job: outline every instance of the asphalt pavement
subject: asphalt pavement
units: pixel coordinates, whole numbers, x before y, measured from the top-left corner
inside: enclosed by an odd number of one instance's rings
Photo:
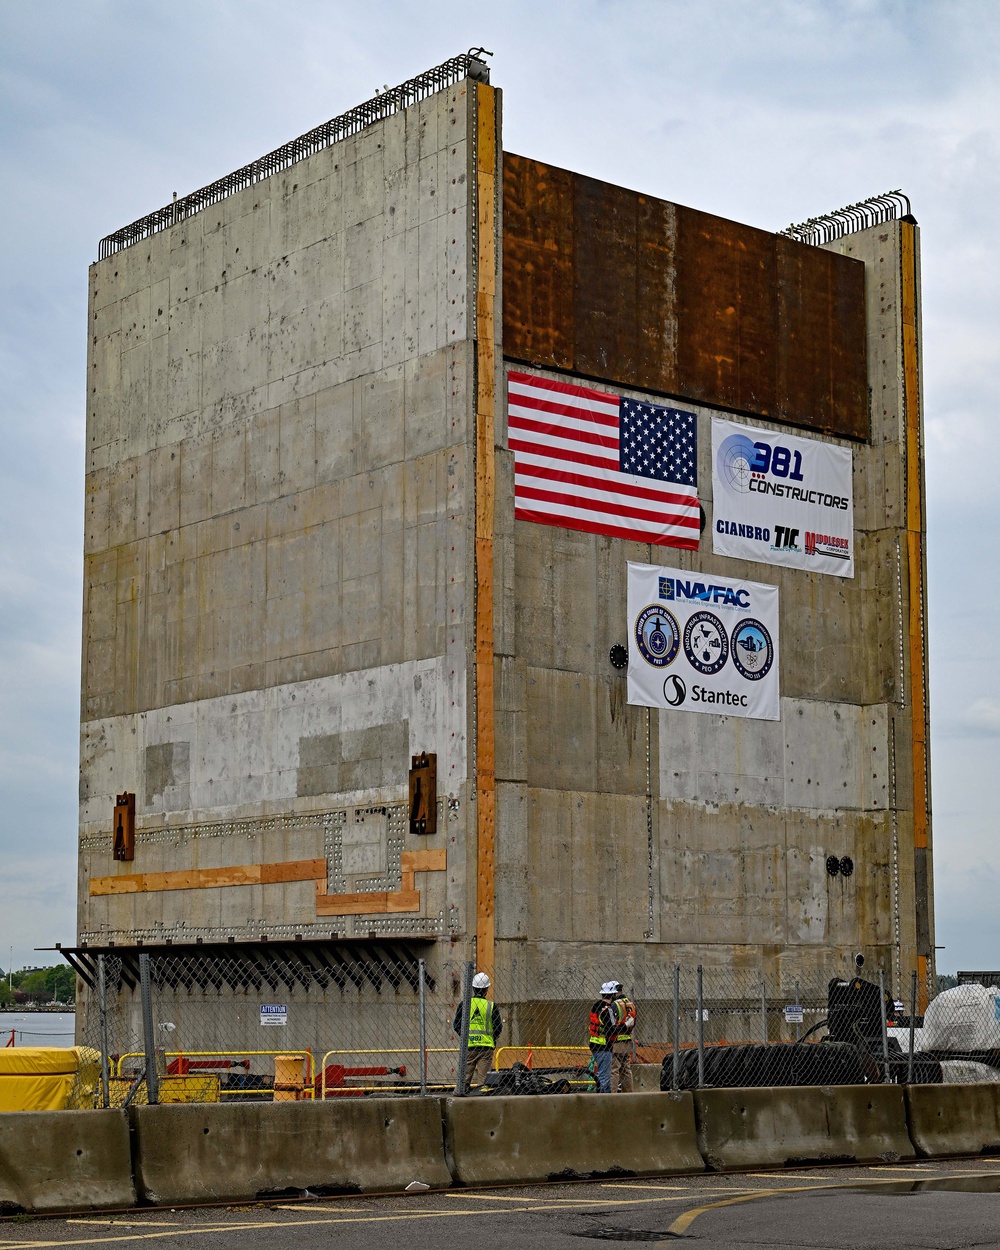
[[[41,1219],[16,1218],[0,1221],[0,1250],[51,1247],[157,1247],[161,1250],[308,1250],[333,1247],[368,1250],[405,1245],[406,1250],[435,1250],[442,1246],[474,1246],[494,1250],[583,1250],[598,1243],[671,1244],[685,1240],[718,1250],[745,1250],[749,1247],[813,1250],[965,1250],[1000,1246],[1000,1158],[843,1168],[832,1166],[778,1172],[621,1179],[515,1188],[437,1191],[401,1196],[348,1196],[305,1201],[286,1198],[252,1206],[173,1209]]]

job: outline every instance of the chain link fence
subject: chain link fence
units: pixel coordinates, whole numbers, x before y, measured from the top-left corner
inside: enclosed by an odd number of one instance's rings
[[[275,949],[96,955],[78,1019],[78,1041],[93,1057],[88,1084],[77,1105],[119,1106],[143,1102],[239,1102],[454,1093],[552,1093],[612,1090],[984,1080],[1000,1080],[1000,990],[977,985],[945,991],[920,1013],[920,990],[915,974],[893,987],[884,972],[779,980],[748,969],[650,965],[610,987],[581,968],[498,968],[488,988],[473,986],[474,965],[425,960],[395,948],[359,949],[349,958],[303,944]]]

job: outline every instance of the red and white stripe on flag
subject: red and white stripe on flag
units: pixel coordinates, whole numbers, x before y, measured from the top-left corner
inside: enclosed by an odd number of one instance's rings
[[[508,436],[515,460],[515,518],[676,548],[697,549],[701,531],[697,489],[620,471],[620,395],[513,371],[508,373]]]

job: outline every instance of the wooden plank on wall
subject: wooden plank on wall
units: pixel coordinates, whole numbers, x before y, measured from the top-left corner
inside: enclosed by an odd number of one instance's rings
[[[99,896],[250,885],[321,879],[325,881],[327,873],[326,859],[320,859],[280,863],[239,865],[208,869],[190,869],[159,873],[147,873],[95,878],[91,880],[89,890],[90,896]]]
[[[476,259],[477,287],[477,333],[476,494],[475,528],[476,582],[475,645],[477,840],[477,902],[476,925],[478,967],[493,974],[495,890],[494,869],[495,822],[494,629],[493,616],[494,576],[495,421],[496,333],[494,309],[496,297],[497,117],[495,89],[479,82],[476,113],[477,154],[476,169],[478,253]]]

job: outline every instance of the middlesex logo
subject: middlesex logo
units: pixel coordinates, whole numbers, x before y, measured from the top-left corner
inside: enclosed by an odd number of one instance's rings
[[[849,539],[807,531],[805,535],[805,554],[814,556],[822,555],[846,560],[850,559]]]

